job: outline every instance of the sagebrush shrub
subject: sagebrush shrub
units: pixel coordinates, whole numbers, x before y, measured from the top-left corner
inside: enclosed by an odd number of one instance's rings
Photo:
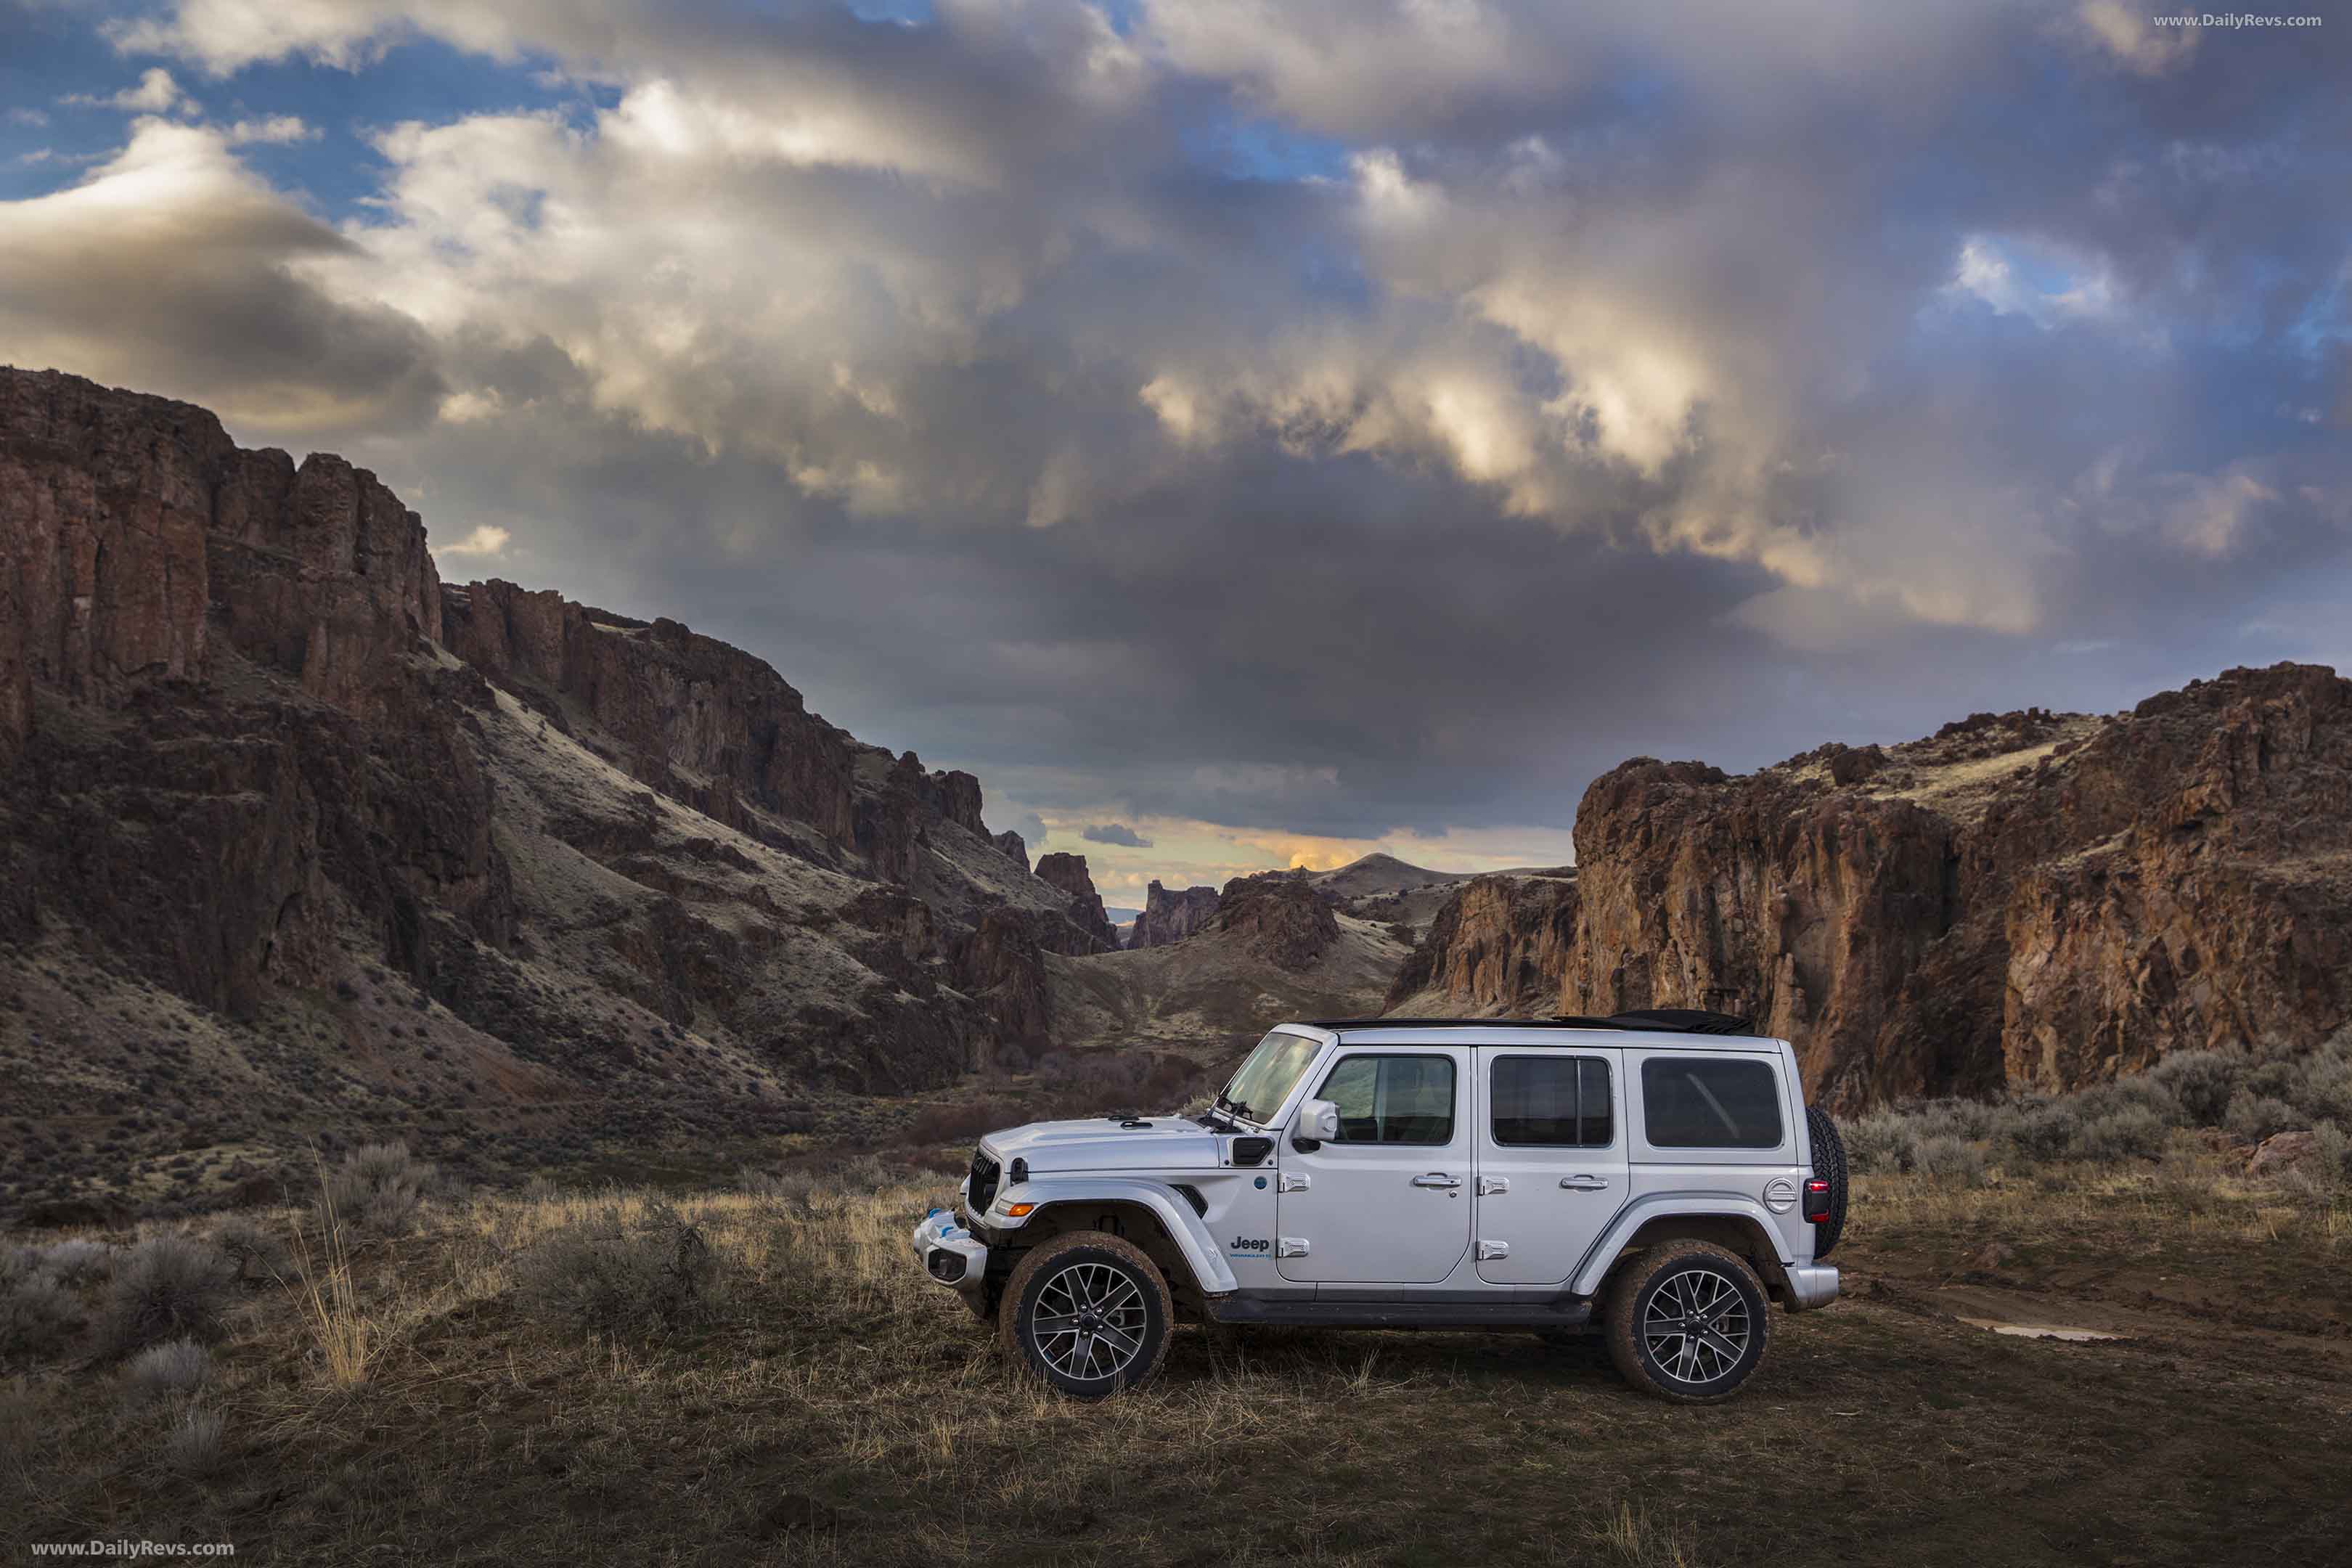
[[[2028,1162],[2051,1162],[2064,1158],[2075,1144],[2084,1122],[2080,1109],[2063,1100],[2042,1101],[2020,1108],[2006,1129],[2007,1141],[2019,1156]]]
[[[1953,1098],[1928,1100],[1908,1112],[1906,1118],[1921,1137],[1942,1136],[1974,1142],[1986,1140],[1993,1136],[2000,1119],[2000,1108],[1979,1100]]]
[[[2220,1127],[2240,1079],[2240,1059],[2211,1049],[2175,1052],[2158,1062],[2148,1075],[2171,1093],[2191,1126]]]
[[[1863,1116],[1842,1129],[1849,1167],[1858,1174],[1897,1173],[1911,1169],[1916,1138],[1907,1120],[1895,1112],[1879,1111]]]
[[[166,1465],[182,1474],[194,1477],[207,1475],[218,1468],[222,1455],[224,1419],[218,1412],[191,1408],[171,1429],[163,1440],[162,1456]]]
[[[0,1361],[29,1360],[60,1354],[72,1344],[82,1324],[83,1317],[79,1299],[51,1272],[43,1266],[37,1250],[27,1247],[0,1253]]]
[[[364,1145],[347,1156],[325,1176],[325,1197],[341,1224],[356,1230],[382,1236],[404,1235],[410,1227],[420,1204],[435,1175],[435,1166],[414,1157],[404,1142]]]
[[[79,1288],[102,1279],[113,1267],[115,1249],[105,1242],[78,1237],[56,1241],[43,1250],[39,1266],[68,1288]]]
[[[517,1259],[514,1268],[518,1303],[532,1316],[580,1329],[625,1335],[650,1335],[709,1320],[723,1307],[727,1271],[699,1228],[667,1204],[655,1203],[634,1215],[616,1204],[580,1223],[549,1233]]]
[[[2333,1185],[2352,1184],[2352,1135],[2335,1121],[2322,1121],[2313,1130],[2315,1138],[2312,1161],[2320,1178]]]
[[[233,1275],[238,1283],[260,1284],[283,1277],[289,1259],[287,1245],[275,1232],[249,1215],[231,1214],[219,1220],[210,1232],[210,1243],[232,1264]]]
[[[2168,1128],[2187,1123],[2183,1108],[2168,1087],[2149,1075],[2143,1074],[2083,1088],[2065,1098],[2086,1124],[2122,1111],[2145,1111]]]
[[[1921,1174],[1973,1188],[1981,1184],[1987,1176],[1989,1163],[1986,1153],[1977,1143],[1949,1134],[1936,1134],[1917,1139],[1911,1151],[1912,1168]]]
[[[165,1234],[148,1237],[127,1248],[110,1283],[102,1313],[101,1337],[108,1351],[121,1354],[181,1335],[207,1339],[215,1334],[235,1265],[207,1244],[187,1235]]]
[[[2154,1158],[2162,1155],[2169,1131],[2162,1116],[2144,1106],[2129,1106],[2105,1113],[2084,1123],[2074,1136],[2068,1152],[2076,1159],[2098,1162]]]
[[[2231,1102],[2223,1122],[2228,1131],[2242,1140],[2258,1142],[2278,1132],[2294,1129],[2301,1119],[2292,1106],[2281,1099],[2241,1088]]]
[[[2342,1035],[2308,1062],[2298,1106],[2313,1122],[2328,1120],[2341,1126],[2352,1126],[2352,1047],[2339,1047],[2348,1037]]]
[[[134,1400],[151,1402],[166,1396],[194,1393],[210,1377],[211,1357],[207,1348],[190,1339],[183,1338],[147,1347],[131,1359],[123,1372],[126,1390]]]

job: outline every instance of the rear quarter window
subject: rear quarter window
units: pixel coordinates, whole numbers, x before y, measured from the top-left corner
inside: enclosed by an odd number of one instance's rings
[[[1776,1149],[1784,1142],[1778,1078],[1770,1064],[1752,1058],[1651,1058],[1642,1067],[1644,1135],[1650,1145],[1660,1148]]]

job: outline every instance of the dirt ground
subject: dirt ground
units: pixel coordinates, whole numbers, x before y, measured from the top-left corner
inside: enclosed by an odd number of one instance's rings
[[[2073,1172],[1948,1192],[1906,1177],[1864,1182],[1844,1249],[1846,1298],[1826,1312],[1776,1317],[1769,1363],[1736,1403],[1693,1411],[1640,1397],[1620,1382],[1597,1342],[1554,1351],[1528,1336],[1182,1331],[1159,1384],[1095,1406],[1069,1404],[1013,1379],[982,1326],[915,1273],[903,1237],[929,1192],[700,1196],[684,1205],[734,1272],[727,1310],[712,1323],[655,1340],[608,1341],[551,1324],[515,1289],[515,1260],[588,1212],[590,1199],[543,1194],[442,1206],[418,1235],[361,1248],[355,1294],[373,1346],[364,1377],[337,1384],[294,1297],[262,1289],[236,1310],[204,1401],[225,1417],[218,1464],[191,1476],[157,1458],[173,1411],[125,1404],[108,1364],[39,1368],[0,1392],[0,1534],[26,1542],[100,1538],[236,1542],[239,1560],[336,1563],[1248,1563],[2293,1564],[2345,1562],[2352,1521],[2352,1327],[2346,1321],[2352,1215],[2339,1199],[2281,1197],[2187,1165],[2161,1172]],[[1963,1319],[2088,1329],[2119,1337],[2081,1342],[2000,1334]]]

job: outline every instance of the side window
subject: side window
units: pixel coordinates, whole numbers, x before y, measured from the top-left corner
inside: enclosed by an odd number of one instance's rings
[[[1771,1066],[1759,1060],[1728,1058],[1654,1058],[1644,1061],[1641,1071],[1646,1140],[1655,1147],[1775,1149],[1783,1142],[1778,1079]]]
[[[1608,1062],[1604,1058],[1550,1055],[1500,1056],[1494,1060],[1491,1081],[1492,1137],[1496,1144],[1506,1146],[1608,1147],[1614,1140]]]
[[[1344,1058],[1330,1071],[1316,1097],[1333,1101],[1339,1108],[1341,1143],[1448,1144],[1453,1139],[1455,1066],[1447,1056],[1365,1055]]]

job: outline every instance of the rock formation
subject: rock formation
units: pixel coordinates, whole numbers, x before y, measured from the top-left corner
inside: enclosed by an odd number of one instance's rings
[[[1389,1009],[1418,1013],[1415,998],[1431,992],[1436,1007],[1492,1015],[1544,1017],[1555,1011],[1576,925],[1578,891],[1573,877],[1486,876],[1465,882],[1438,910],[1426,935],[1405,962],[1390,991]]]
[[[1339,925],[1332,905],[1303,876],[1275,871],[1233,879],[1223,889],[1213,929],[1239,935],[1250,951],[1282,968],[1295,971],[1308,968],[1339,937]]]
[[[1025,872],[1031,868],[1024,839],[1017,831],[1007,829],[994,835],[993,841],[997,847],[1017,863]]]
[[[1213,887],[1197,886],[1171,893],[1155,878],[1148,886],[1146,906],[1138,915],[1128,948],[1140,949],[1178,942],[1207,928],[1218,911],[1219,895]]]
[[[1564,943],[1526,927],[1492,889],[1464,889],[1412,962],[1413,991],[1463,1005],[1514,1005],[1555,981],[1548,1011],[1604,1014],[1630,1007],[1682,1005],[1740,1013],[1797,1043],[1811,1090],[1843,1108],[1915,1093],[2066,1089],[2138,1070],[2175,1049],[2315,1043],[2352,1011],[2352,685],[2325,668],[2241,669],[2147,700],[2128,715],[1979,714],[1906,746],[1822,749],[1742,778],[1697,763],[1633,760],[1592,783],[1577,811],[1573,931]],[[1505,971],[1535,976],[1531,985],[1495,980],[1498,953]]]
[[[640,621],[497,582],[443,588],[420,521],[370,474],[331,456],[240,451],[205,410],[50,373],[0,372],[0,1047],[17,1117],[81,1117],[87,1133],[0,1172],[0,1211],[131,1172],[149,1149],[188,1153],[166,1194],[196,1202],[202,1180],[249,1177],[202,1151],[268,1149],[300,1135],[403,1135],[451,1163],[545,1164],[587,1157],[607,1138],[639,1147],[809,1123],[812,1090],[904,1091],[941,1084],[1045,1030],[1045,952],[1095,952],[1101,938],[1072,922],[1069,898],[1015,867],[983,826],[978,781],[865,745],[823,720],[766,664],[669,620]]]
[[[1034,869],[1034,876],[1061,892],[1068,900],[1073,921],[1099,945],[1094,951],[1116,951],[1119,946],[1115,927],[1108,918],[1107,909],[1093,884],[1086,857],[1067,852],[1050,852],[1039,858]]]

